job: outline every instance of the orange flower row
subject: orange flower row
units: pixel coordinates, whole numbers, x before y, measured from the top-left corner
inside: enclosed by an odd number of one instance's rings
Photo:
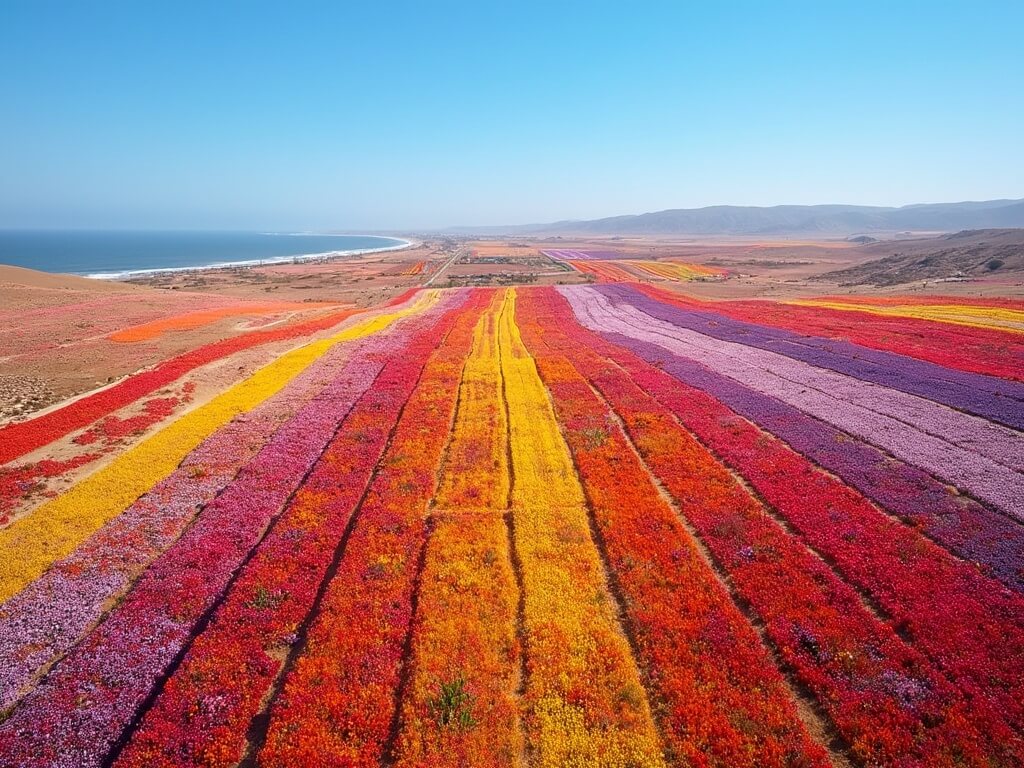
[[[157,338],[168,331],[192,330],[212,323],[224,318],[253,315],[263,315],[288,311],[304,311],[325,307],[334,307],[338,305],[326,303],[275,302],[255,302],[214,309],[194,311],[156,320],[116,331],[107,337],[116,342],[134,342],[145,341]]]
[[[496,325],[504,296],[495,292],[491,307],[475,327],[472,350],[465,364],[459,392],[459,403],[432,513],[433,526],[421,579],[408,688],[403,702],[397,761],[400,766],[505,766],[515,764],[523,749],[517,698],[521,653],[516,624],[518,596],[504,512],[510,488],[507,427],[497,349]],[[451,696],[458,686],[465,694],[461,702]]]

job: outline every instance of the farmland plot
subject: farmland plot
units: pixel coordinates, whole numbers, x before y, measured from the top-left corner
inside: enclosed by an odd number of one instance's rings
[[[179,415],[58,495],[0,526],[0,765],[21,766],[874,766],[1008,766],[1024,764],[1024,396],[1019,304],[917,300],[705,303],[634,281],[610,252],[547,251],[599,279],[589,286],[414,291],[370,312],[338,311],[285,330],[253,331],[295,339],[296,347],[213,399]],[[191,369],[235,353],[234,341],[176,358],[39,417],[0,430],[6,472],[58,441],[77,437]],[[663,278],[688,280],[687,266],[662,264]]]

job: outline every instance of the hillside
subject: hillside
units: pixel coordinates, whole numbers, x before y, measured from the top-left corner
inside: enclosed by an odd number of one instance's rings
[[[968,277],[1015,275],[1020,276],[1024,271],[1024,229],[964,230],[941,238],[879,243],[863,248],[867,252],[888,255],[852,267],[823,274],[814,279],[849,285],[891,286],[922,280]]]
[[[995,200],[990,201],[909,205],[900,208],[844,205],[787,205],[768,207],[714,206],[696,209],[678,209],[581,221],[568,221],[520,226],[457,228],[461,232],[514,232],[524,234],[567,234],[598,235],[621,234],[670,235],[829,235],[842,236],[874,232],[931,231],[1024,227],[1024,200]]]

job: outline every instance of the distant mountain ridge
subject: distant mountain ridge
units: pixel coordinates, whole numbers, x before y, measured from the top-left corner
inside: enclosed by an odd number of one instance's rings
[[[607,235],[620,234],[676,235],[850,235],[875,232],[930,231],[1024,227],[1024,199],[909,205],[897,208],[887,207],[843,205],[784,205],[769,207],[713,206],[695,209],[674,209],[636,215],[627,215],[581,221],[562,221],[553,223],[504,227],[477,227],[459,228],[452,231],[486,233]]]

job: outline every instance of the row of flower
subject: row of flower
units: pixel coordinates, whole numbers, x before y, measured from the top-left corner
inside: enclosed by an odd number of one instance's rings
[[[859,761],[884,764],[955,765],[958,761],[981,762],[989,758],[1010,762],[1021,759],[1016,737],[983,701],[969,701],[943,677],[924,655],[904,642],[862,604],[857,594],[772,518],[768,511],[702,446],[680,426],[671,412],[637,387],[630,402],[600,379],[597,385],[623,419],[631,437],[649,467],[663,483],[731,581],[740,599],[752,607],[785,663],[814,694]]]
[[[725,272],[719,269],[707,267],[703,265],[670,261],[661,261],[630,259],[625,259],[619,263],[633,270],[642,276],[684,282],[699,279],[713,277],[721,278],[725,276]]]
[[[474,328],[472,348],[463,368],[457,410],[431,510],[431,529],[420,577],[410,655],[394,758],[398,766],[507,766],[515,763],[524,746],[516,694],[520,681],[522,651],[517,628],[519,593],[513,566],[506,511],[511,482],[508,461],[508,429],[503,398],[496,329],[503,296],[495,292],[493,303]]]
[[[294,414],[328,386],[367,387],[382,367],[381,355],[400,350],[403,338],[428,320],[436,310],[428,310],[409,319],[392,334],[366,336],[351,343],[333,346],[282,390],[212,434],[169,475],[36,580],[0,608],[0,709],[8,708],[34,676],[52,660],[65,653],[160,553],[176,540],[204,506],[227,487],[235,476]],[[343,372],[344,381],[334,381]]]
[[[218,601],[324,450],[358,397],[373,383],[362,377],[352,380],[342,375],[295,413],[219,495],[205,507],[193,525],[147,568],[125,597],[24,699],[0,729],[0,764],[22,764],[30,755],[36,765],[102,765],[118,740]],[[363,329],[380,330],[391,323],[386,317],[365,323]],[[378,358],[391,354],[387,348],[375,351]],[[352,339],[360,332],[353,328],[345,335]]]
[[[133,294],[130,302],[122,291],[63,290],[46,292],[45,305],[34,308],[17,301],[0,309],[0,334],[4,340],[4,355],[20,356],[35,352],[50,351],[84,344],[89,340],[112,333],[129,326],[139,325],[171,315],[242,304],[246,300],[209,294],[174,291],[156,291]]]
[[[661,347],[673,354],[784,403],[885,450],[893,456],[941,478],[1007,514],[1024,518],[1024,477],[1021,472],[1020,441],[1014,431],[927,401],[863,382],[766,351],[718,340],[657,319],[646,311],[656,302],[645,297],[632,304],[615,302],[592,288],[568,288],[564,289],[587,326]],[[1011,452],[1004,465],[991,444]]]
[[[567,262],[580,273],[592,275],[604,282],[629,282],[637,280],[634,275],[615,262],[604,262],[596,260],[590,261],[575,260]]]
[[[754,391],[693,361],[675,356],[661,347],[624,336],[610,335],[613,339],[679,380],[712,396],[765,431],[773,434],[890,512],[904,519],[958,555],[980,565],[982,569],[1018,591],[1024,591],[1024,577],[1019,554],[1024,548],[1024,530],[1011,518],[991,511],[967,497],[950,494],[947,486],[918,468],[891,458],[876,448],[769,395]]]
[[[844,311],[854,311],[876,315],[903,318],[911,318],[995,330],[1007,330],[1018,333],[1024,331],[1024,310],[1019,308],[984,306],[963,302],[952,297],[947,303],[875,305],[860,303],[848,303],[842,300],[814,299],[796,299],[791,302],[804,306],[818,307]]]
[[[629,435],[645,461],[677,503],[745,603],[764,623],[766,633],[801,683],[812,691],[859,761],[884,764],[947,765],[988,760],[1012,763],[1022,758],[1020,740],[986,699],[970,699],[948,682],[937,667],[870,612],[853,589],[773,518],[771,513],[676,420],[677,416],[660,402],[663,379],[644,381],[659,400],[635,386],[627,400],[603,378],[595,384],[623,419]],[[683,399],[680,407],[693,408],[693,402]]]
[[[632,300],[615,297],[606,311],[617,312],[617,319],[635,318],[647,323],[651,317],[659,321],[649,326],[649,330],[679,343],[671,349],[679,355],[696,350],[706,366],[752,386],[759,386],[756,374],[768,375],[774,392],[779,392],[788,383],[804,387],[796,390],[796,395],[803,395],[804,409],[808,411],[815,392],[823,393],[855,408],[851,412],[851,423],[856,423],[854,414],[866,411],[873,417],[885,417],[887,423],[895,420],[920,432],[1014,470],[1024,469],[1024,449],[1017,431],[977,416],[969,415],[937,402],[821,367],[818,361],[808,362],[751,345],[720,339],[721,331],[709,333],[689,329],[684,314],[649,298],[633,293]],[[1024,400],[1011,400],[1009,392],[998,391],[991,394],[1020,409]],[[1007,388],[1014,387],[1019,395],[1024,394],[1024,389],[1011,383],[996,381],[996,385]],[[979,389],[985,382],[974,382]],[[1021,421],[1019,414],[1012,420]]]
[[[787,330],[739,320],[709,309],[675,306],[671,300],[664,300],[664,293],[644,286],[638,290],[658,301],[646,304],[653,316],[712,337],[772,351],[823,368],[924,398],[1016,428],[1024,428],[1024,384],[946,368],[911,357],[872,349],[840,340],[803,335]],[[603,293],[626,300],[637,295],[637,291],[626,291],[615,288],[601,289]]]
[[[393,383],[371,389],[361,430],[369,442],[384,444],[387,433],[373,433],[402,414],[362,501],[350,533],[346,538],[337,570],[325,588],[294,663],[271,710],[269,726],[259,760],[264,767],[324,764],[378,765],[387,750],[396,708],[423,547],[428,534],[427,513],[456,405],[462,363],[469,350],[473,328],[487,301],[483,294],[474,294],[465,309],[435,338],[420,337],[410,344],[393,367]],[[363,486],[375,462],[358,470],[356,482],[344,466],[337,466],[334,478],[345,477],[345,486]],[[391,390],[403,386],[413,391],[404,406]]]
[[[1017,298],[990,296],[985,297],[979,296],[946,296],[929,294],[921,295],[902,294],[896,295],[831,295],[820,297],[823,301],[837,301],[849,304],[858,304],[870,306],[929,306],[933,305],[966,304],[973,307],[998,307],[1020,311],[1024,311],[1024,300]]]
[[[895,521],[835,477],[819,471],[813,463],[736,414],[708,394],[685,385],[608,343],[594,342],[643,386],[670,406],[682,424],[750,483],[754,490],[848,581],[875,600],[903,633],[966,692],[988,699],[1014,728],[1024,723],[1020,669],[1024,663],[1024,596],[1001,587],[912,528]]]
[[[191,402],[195,388],[195,381],[184,381],[177,392],[169,388],[159,395],[138,401],[127,408],[119,415],[109,415],[74,437],[72,443],[90,448],[73,455],[69,449],[67,459],[46,459],[0,467],[0,526],[6,525],[12,518],[28,512],[36,502],[43,498],[51,498],[73,481],[73,473],[84,473],[92,463],[118,449],[122,448],[127,440],[142,435],[150,428],[173,415],[175,411]]]
[[[640,286],[642,290],[666,303],[687,308],[697,308],[751,323],[789,330],[801,336],[812,335],[848,342],[864,348],[894,353],[929,362],[953,371],[963,371],[1024,382],[1024,336],[1003,331],[940,323],[916,318],[888,317],[857,311],[851,297],[843,297],[851,304],[849,310],[804,306],[770,301],[740,300],[716,302],[712,305]]]
[[[456,321],[458,302],[448,302],[443,316],[429,323],[423,315],[407,326],[420,326],[416,333],[388,334],[391,338],[367,351],[381,369],[375,379],[360,387],[356,403],[342,392],[325,391],[316,404],[326,412],[325,419],[341,425],[252,558],[248,560],[206,627],[193,643],[118,758],[117,765],[177,765],[184,762],[211,766],[236,764],[245,751],[250,722],[261,709],[318,598],[321,586],[404,406],[403,424],[414,416],[408,413],[420,390],[409,399],[427,357]],[[336,400],[347,400],[352,410],[343,415],[334,411]]]
[[[498,320],[497,347],[508,413],[513,486],[511,496],[514,548],[521,567],[526,671],[523,699],[526,739],[538,766],[591,765],[663,765],[661,746],[637,664],[619,624],[615,605],[590,528],[585,498],[545,388],[515,321],[516,293],[509,288]]]
[[[762,766],[827,765],[824,751],[812,741],[797,714],[793,698],[752,627],[731,600],[674,511],[660,495],[643,465],[632,451],[613,414],[591,388],[598,378],[611,387],[617,378],[620,397],[630,399],[632,385],[602,357],[581,344],[570,318],[556,317],[558,297],[550,293],[524,293],[519,319],[528,346],[535,356],[576,461],[610,565],[625,600],[626,612],[656,705],[667,747],[676,763]]]
[[[131,448],[57,498],[36,508],[33,512],[0,531],[0,602],[6,601],[60,559],[68,555],[84,540],[106,522],[122,512],[157,483],[172,473],[185,457],[209,436],[240,414],[247,412],[279,391],[335,344],[356,339],[383,329],[396,319],[421,310],[438,299],[435,294],[429,294],[406,308],[372,318],[323,340],[310,343],[283,355],[199,408],[186,414],[157,433]]]

